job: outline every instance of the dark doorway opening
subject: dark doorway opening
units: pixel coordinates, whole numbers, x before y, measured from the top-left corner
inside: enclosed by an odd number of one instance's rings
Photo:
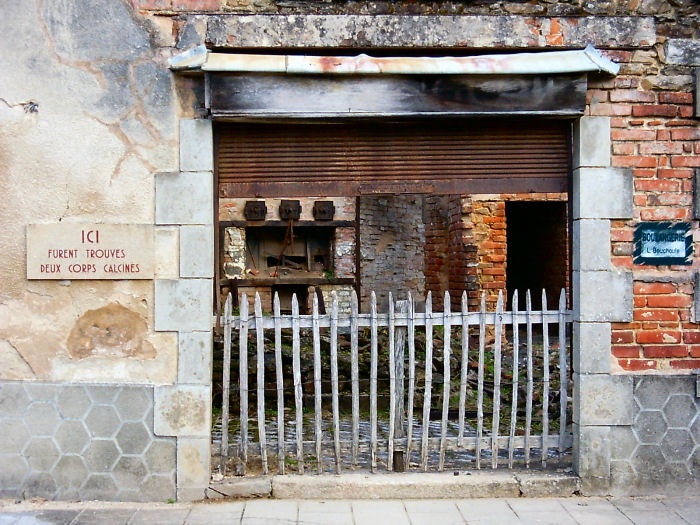
[[[533,309],[540,309],[542,305],[542,289],[546,290],[548,309],[556,309],[561,288],[568,288],[569,264],[567,206],[566,202],[506,202],[507,243],[507,260],[506,283],[508,294],[508,307],[512,309],[512,297],[515,290],[520,291],[519,308],[524,310],[526,289],[531,291]]]

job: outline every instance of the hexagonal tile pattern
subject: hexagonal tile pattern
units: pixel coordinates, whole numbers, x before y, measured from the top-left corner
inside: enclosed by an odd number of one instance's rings
[[[681,462],[686,463],[694,448],[694,444],[687,429],[669,429],[666,433],[661,442],[661,449],[667,461],[672,462]]]
[[[81,453],[91,439],[87,432],[82,421],[70,420],[62,422],[55,434],[54,438],[62,453]]]
[[[693,420],[697,410],[693,399],[688,395],[670,395],[665,405],[663,411],[670,427],[681,428],[688,428],[690,424]]]
[[[27,497],[140,501],[151,500],[164,501],[175,495],[175,439],[156,437],[153,432],[153,387],[128,385],[82,385],[33,382],[0,381],[0,484],[2,497],[20,498]]]
[[[111,406],[99,405],[91,408],[86,417],[85,422],[89,433],[92,437],[103,438],[109,438],[113,436],[119,427],[120,420],[116,410]]]
[[[36,437],[31,439],[23,451],[23,454],[29,463],[30,467],[35,471],[50,471],[53,466],[57,461],[59,457],[59,451],[52,438],[44,437]]]
[[[120,489],[138,489],[148,472],[142,458],[135,456],[122,456],[118,461],[113,470],[114,478]]]
[[[142,422],[127,422],[123,424],[116,437],[117,442],[123,454],[141,454],[148,445],[149,432]]]
[[[623,427],[611,429],[611,471],[613,475],[613,484],[622,488],[634,487],[638,490],[649,492],[663,491],[665,486],[685,486],[700,478],[700,400],[695,398],[695,378],[691,376],[671,376],[650,375],[635,377],[634,398],[638,407],[631,434]]]
[[[93,440],[86,449],[84,455],[88,468],[93,472],[107,472],[111,470],[120,455],[119,451],[114,441],[110,440]]]
[[[22,383],[16,382],[4,382],[2,390],[0,393],[0,417],[17,417],[23,414],[31,401],[23,387]]]
[[[52,436],[61,421],[61,418],[55,405],[48,402],[34,402],[28,408],[24,416],[25,422],[31,435],[36,436]]]
[[[660,410],[644,410],[639,413],[635,419],[635,430],[640,443],[649,444],[659,444],[667,429],[667,424]]]
[[[119,413],[122,421],[142,420],[146,414],[153,401],[149,399],[143,389],[137,388],[131,388],[125,387],[118,396],[115,403],[115,407]]]
[[[58,396],[57,405],[62,416],[69,419],[82,419],[91,405],[91,400],[83,386],[75,385],[69,385],[62,388]]]
[[[19,419],[0,419],[0,454],[20,453],[30,436],[30,435],[23,420]]]

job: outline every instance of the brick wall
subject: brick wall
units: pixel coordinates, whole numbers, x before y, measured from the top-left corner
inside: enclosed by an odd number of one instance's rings
[[[692,76],[689,67],[666,65],[659,53],[661,45],[648,50],[606,52],[610,58],[621,64],[620,74],[614,79],[590,79],[586,114],[611,117],[612,166],[632,169],[634,179],[634,219],[629,221],[617,220],[611,222],[612,263],[616,267],[634,272],[634,322],[613,324],[612,351],[620,371],[673,371],[700,367],[699,326],[691,321],[691,306],[693,302],[693,274],[699,266],[697,257],[692,266],[642,266],[633,264],[633,227],[640,221],[693,221],[693,180],[695,168],[700,167],[700,131],[693,116]]]
[[[450,256],[449,247],[449,230],[448,211],[451,196],[425,196],[424,201],[424,223],[425,227],[424,270],[426,292],[431,291],[435,297],[441,297],[445,291],[450,290],[449,273],[451,261],[456,259]]]

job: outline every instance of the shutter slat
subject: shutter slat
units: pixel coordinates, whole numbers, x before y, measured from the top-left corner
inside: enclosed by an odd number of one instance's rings
[[[359,188],[399,181],[405,183],[420,182],[419,192],[430,181],[438,194],[443,186],[454,192],[463,180],[466,193],[476,180],[480,191],[487,191],[491,180],[497,192],[507,185],[507,179],[512,180],[516,191],[561,191],[565,188],[569,166],[568,122],[562,121],[542,121],[534,124],[520,121],[502,121],[496,124],[479,121],[424,121],[424,122],[341,124],[229,124],[218,127],[217,166],[219,183],[227,195],[248,196],[275,196],[260,193],[274,191],[274,183],[293,183],[299,186],[299,195],[313,194],[313,185],[319,185],[328,196],[329,183],[338,183],[338,195],[359,194]]]

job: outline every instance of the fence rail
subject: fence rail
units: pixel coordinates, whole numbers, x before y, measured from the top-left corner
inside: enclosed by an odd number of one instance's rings
[[[378,313],[375,293],[371,294],[370,313],[359,313],[357,295],[352,294],[349,314],[340,314],[338,297],[332,293],[330,312],[321,314],[314,293],[311,315],[300,315],[297,297],[292,296],[292,314],[281,314],[279,298],[274,295],[272,316],[263,314],[260,296],[256,292],[252,316],[246,294],[241,297],[239,315],[233,315],[230,294],[226,299],[222,324],[224,332],[221,459],[220,472],[226,474],[229,451],[229,413],[233,330],[238,332],[239,437],[231,448],[239,459],[239,469],[245,474],[249,453],[258,456],[264,473],[269,472],[265,389],[266,385],[265,368],[266,332],[273,331],[277,439],[274,445],[280,474],[285,472],[289,444],[293,449],[297,472],[303,474],[308,453],[315,456],[316,470],[323,472],[323,448],[332,449],[334,471],[340,474],[344,458],[350,457],[350,466],[357,466],[359,452],[368,452],[371,471],[378,470],[378,452],[386,450],[386,470],[410,469],[411,453],[420,453],[419,469],[428,470],[430,453],[438,453],[437,470],[444,470],[447,451],[473,451],[476,469],[490,458],[490,468],[499,468],[500,451],[507,452],[507,467],[512,468],[518,450],[529,468],[533,450],[539,450],[539,461],[545,466],[550,448],[563,452],[571,445],[571,435],[567,432],[568,360],[566,334],[572,313],[566,309],[566,295],[562,289],[557,310],[548,310],[546,293],[542,292],[542,311],[534,311],[529,290],[526,294],[525,310],[520,311],[517,290],[512,298],[513,311],[504,311],[504,300],[500,291],[495,312],[487,312],[483,293],[479,311],[469,311],[466,293],[462,294],[461,311],[452,313],[450,295],[445,293],[442,312],[432,312],[432,294],[427,295],[424,312],[416,312],[413,297],[395,303],[390,293],[388,313]],[[341,331],[350,338],[352,416],[350,437],[343,438],[340,423],[338,355],[338,339]],[[304,413],[301,356],[301,330],[311,331],[313,366],[313,440],[304,439]],[[359,333],[369,330],[369,436],[360,437]],[[292,374],[294,397],[294,441],[286,442],[285,389],[282,344],[282,331],[291,332]],[[378,360],[383,351],[388,361],[389,409],[386,437],[378,436]],[[554,349],[558,355],[558,432],[550,436],[550,358]],[[257,441],[249,430],[249,382],[248,347],[254,346],[256,383]],[[331,417],[324,431],[322,386],[329,381],[322,376],[322,331],[330,363]],[[476,422],[471,436],[466,433],[466,402],[473,389],[468,376],[476,363]],[[424,336],[423,388],[418,388],[417,327]],[[433,409],[433,359],[442,360],[442,379],[434,386],[442,407]],[[450,435],[448,423],[454,423],[452,386],[457,386],[457,435]],[[533,431],[534,385],[539,385],[538,434]],[[430,436],[431,413],[440,412],[439,437]],[[541,326],[541,351],[533,342],[533,326]],[[455,346],[459,381],[452,381],[452,355]],[[384,348],[379,349],[379,328],[388,330]],[[490,395],[490,426],[485,418],[485,394]],[[522,426],[520,390],[524,386],[525,422]],[[550,345],[550,325],[556,325],[557,345]],[[505,327],[510,327],[509,351],[504,355]],[[501,436],[501,417],[509,414],[509,423]],[[440,326],[442,348],[433,347]],[[501,408],[506,392],[510,407]],[[542,366],[533,365],[536,351]],[[254,344],[249,341],[249,332],[255,332]],[[521,328],[525,333],[525,343],[521,344]],[[470,349],[472,336],[479,342]],[[422,407],[416,406],[416,398],[422,398]],[[485,393],[485,384],[494,386]]]

